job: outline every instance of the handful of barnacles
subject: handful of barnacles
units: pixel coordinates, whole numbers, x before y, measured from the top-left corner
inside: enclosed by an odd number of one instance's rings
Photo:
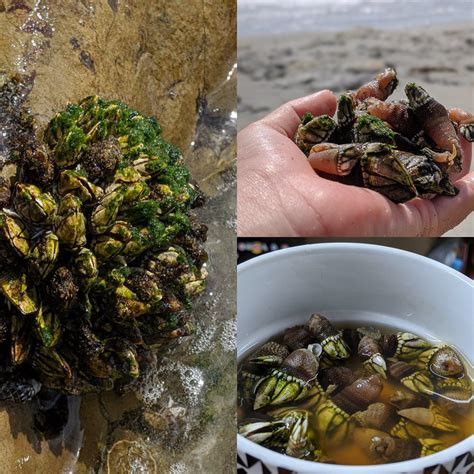
[[[0,179],[0,400],[22,402],[33,398],[43,387],[66,395],[126,388],[135,379],[157,351],[192,330],[189,312],[191,301],[205,289],[207,255],[203,247],[208,229],[192,214],[192,209],[203,204],[203,196],[192,182],[178,149],[164,140],[157,119],[144,116],[118,101],[92,96],[69,106],[52,119],[40,140],[23,133],[13,146],[10,158],[18,168],[13,177]],[[18,118],[13,100],[9,102],[6,88],[14,88],[11,82],[1,91],[3,112],[10,112]],[[19,120],[24,130],[31,129],[31,124],[24,109]]]
[[[295,142],[306,155],[313,168],[319,172],[342,177],[346,183],[365,187],[377,191],[398,204],[416,197],[430,199],[438,195],[454,196],[458,192],[449,179],[449,173],[461,171],[463,163],[463,152],[458,134],[462,134],[470,142],[474,141],[474,115],[457,108],[448,110],[427,93],[422,87],[410,82],[405,88],[407,100],[389,102],[385,101],[399,85],[395,70],[388,68],[373,80],[356,91],[343,94],[338,100],[336,120],[326,115],[313,117],[311,113],[305,113],[295,135]]]

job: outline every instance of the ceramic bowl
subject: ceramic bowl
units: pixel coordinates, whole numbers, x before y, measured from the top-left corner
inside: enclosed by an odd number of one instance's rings
[[[470,362],[474,361],[474,286],[472,281],[457,271],[430,259],[408,252],[381,246],[347,243],[331,243],[299,246],[266,254],[238,266],[238,357],[242,358],[250,350],[288,327],[306,322],[312,313],[318,312],[339,323],[380,324],[422,335],[428,339],[441,340],[454,346]],[[322,464],[293,458],[262,447],[238,435],[238,473],[322,473],[326,474],[387,473],[469,473],[473,468],[474,435],[438,453],[421,458],[378,466],[357,466]]]

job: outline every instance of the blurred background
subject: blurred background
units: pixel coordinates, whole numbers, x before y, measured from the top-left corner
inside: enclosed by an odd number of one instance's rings
[[[238,128],[241,129],[287,101],[327,88],[337,93],[357,88],[388,66],[396,67],[400,84],[393,97],[402,98],[405,83],[414,81],[426,88],[430,94],[447,107],[459,106],[474,113],[474,2],[470,0],[320,0],[239,0],[238,5]],[[474,218],[468,218],[461,225],[447,234],[451,236],[474,235]]]
[[[259,255],[278,250],[300,245],[333,242],[353,242],[387,246],[408,251],[434,259],[455,269],[474,279],[474,238],[355,238],[338,238],[334,239],[324,238],[239,238],[237,247],[239,264]]]

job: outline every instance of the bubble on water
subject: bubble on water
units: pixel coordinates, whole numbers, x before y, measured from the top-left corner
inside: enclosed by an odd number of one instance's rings
[[[132,474],[147,474],[151,472],[157,472],[157,466],[156,462],[148,448],[142,442],[125,440],[120,440],[114,444],[108,453],[107,458],[107,472],[111,474],[117,472],[126,472]]]
[[[150,368],[146,373],[136,391],[137,395],[145,404],[150,406],[155,404],[159,401],[162,396],[165,389],[163,381],[161,379],[161,373],[156,370],[156,368]]]
[[[190,404],[195,405],[199,402],[201,393],[204,387],[204,375],[202,370],[196,367],[187,366],[181,363],[177,363],[176,368],[180,376],[183,388]]]
[[[209,317],[205,325],[198,325],[191,344],[190,344],[188,349],[190,354],[197,354],[211,350],[213,346],[215,341],[216,327],[216,323],[215,318]]]
[[[169,474],[183,474],[187,472],[188,472],[186,466],[183,462],[179,462],[170,466]]]
[[[219,342],[222,347],[224,351],[228,352],[237,350],[236,349],[237,325],[236,319],[232,320],[223,321],[221,325],[222,330],[220,335]]]

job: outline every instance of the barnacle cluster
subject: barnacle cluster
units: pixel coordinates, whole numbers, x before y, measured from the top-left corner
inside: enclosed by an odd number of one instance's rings
[[[312,167],[319,172],[339,176],[347,184],[362,186],[377,191],[397,203],[405,202],[415,197],[430,199],[438,195],[455,196],[457,192],[449,177],[450,171],[461,171],[463,164],[463,152],[458,133],[470,141],[474,141],[474,116],[460,109],[448,110],[431,96],[420,86],[411,82],[404,88],[408,100],[386,101],[398,85],[398,81],[395,70],[388,68],[373,80],[355,91],[342,94],[338,100],[336,120],[326,115],[313,117],[311,113],[304,114],[295,136],[295,142],[307,156]]]
[[[446,448],[454,439],[459,440],[472,434],[472,422],[466,430],[465,423],[469,423],[473,397],[471,383],[462,360],[452,347],[441,343],[432,343],[412,333],[400,332],[385,334],[373,327],[345,328],[339,331],[326,317],[314,313],[306,324],[286,329],[282,336],[266,343],[244,360],[239,371],[240,419],[239,433],[250,440],[269,448],[295,457],[313,461],[345,464],[346,458],[339,459],[341,445],[355,445],[361,456],[357,463],[372,464],[401,461],[431,454]],[[354,464],[354,449],[350,453],[350,463]]]
[[[40,138],[20,141],[12,149],[11,158],[17,165],[16,176],[0,179],[0,400],[24,401],[33,398],[42,387],[66,394],[77,394],[125,387],[136,378],[155,352],[193,330],[189,311],[192,299],[205,289],[207,255],[203,247],[207,230],[192,211],[203,203],[203,196],[192,182],[179,150],[163,138],[160,125],[155,118],[143,116],[120,101],[91,96],[76,104],[71,104],[53,118]]]

